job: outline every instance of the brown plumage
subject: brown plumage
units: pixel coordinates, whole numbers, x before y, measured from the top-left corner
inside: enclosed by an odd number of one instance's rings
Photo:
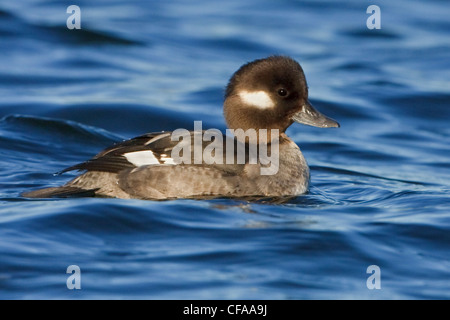
[[[256,141],[224,136],[215,137],[222,139],[224,153],[223,164],[213,163],[206,156],[200,164],[194,164],[194,145],[189,150],[190,154],[183,155],[192,163],[175,163],[172,154],[179,141],[172,141],[170,132],[147,134],[115,145],[103,151],[90,160],[65,169],[61,173],[73,170],[85,171],[81,175],[61,187],[43,189],[24,193],[23,196],[34,198],[92,196],[162,200],[166,199],[185,198],[236,197],[242,198],[253,197],[278,197],[299,195],[307,191],[309,183],[309,168],[298,146],[286,136],[285,131],[294,121],[320,127],[339,127],[338,123],[315,110],[308,101],[308,87],[301,66],[289,57],[275,56],[264,59],[260,59],[244,65],[231,77],[226,90],[224,106],[224,115],[230,129],[268,129],[268,135],[259,135]],[[252,163],[249,150],[251,143],[258,145],[269,142],[267,155],[276,156],[278,160],[277,171],[269,175],[263,175],[261,169],[270,166],[259,158],[256,163]],[[237,144],[246,145],[244,163],[237,163]],[[226,151],[230,143],[230,138],[234,147],[233,163],[227,162],[225,158]],[[277,129],[279,144],[271,144],[271,129]],[[202,150],[208,147],[209,142],[203,142]],[[191,138],[195,132],[190,132]]]

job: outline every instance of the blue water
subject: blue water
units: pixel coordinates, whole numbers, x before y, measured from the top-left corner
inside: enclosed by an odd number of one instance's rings
[[[2,1],[0,12],[0,299],[353,299],[450,299],[450,3],[436,0],[362,1],[231,0],[227,1],[59,1]],[[55,172],[87,159],[117,141],[149,132],[193,127],[193,120],[203,120],[203,127],[226,129],[222,114],[222,91],[232,73],[243,63],[273,54],[287,54],[302,63],[308,81],[311,101],[319,110],[340,122],[341,129],[329,130],[293,125],[288,131],[311,165],[311,192],[283,204],[225,200],[181,200],[160,202],[96,198],[78,199],[28,200],[19,196],[22,191],[66,183],[74,174],[54,176]],[[81,30],[66,29],[67,7],[73,3],[81,7]],[[366,8],[373,3],[381,8],[381,30],[368,30]],[[81,290],[69,290],[66,285],[68,265],[81,267]],[[379,266],[381,289],[369,290],[366,284],[370,264]]]

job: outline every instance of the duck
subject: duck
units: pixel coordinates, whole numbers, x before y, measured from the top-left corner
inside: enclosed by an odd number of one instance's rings
[[[106,197],[112,198],[152,200],[223,198],[260,198],[295,197],[309,192],[310,169],[298,145],[286,135],[286,129],[295,123],[324,128],[340,128],[339,123],[319,112],[308,100],[308,85],[302,68],[298,62],[291,57],[278,55],[255,60],[244,64],[232,75],[225,89],[223,108],[224,117],[228,128],[226,135],[216,129],[197,128],[193,131],[182,129],[166,132],[149,133],[117,143],[84,162],[71,166],[59,172],[79,171],[79,175],[64,185],[24,192],[22,196],[28,198]]]

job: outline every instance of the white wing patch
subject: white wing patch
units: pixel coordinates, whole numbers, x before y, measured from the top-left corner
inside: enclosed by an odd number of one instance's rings
[[[243,90],[245,91],[239,91],[239,95],[242,101],[247,104],[250,105],[263,109],[273,108],[275,105],[274,101],[271,99],[267,92],[263,91],[259,91],[251,92]]]
[[[161,163],[158,160],[154,155],[152,151],[148,150],[144,151],[141,151],[126,153],[124,155],[128,161],[138,167],[140,166],[149,165],[157,165]]]
[[[138,167],[140,166],[153,165],[176,165],[175,160],[170,157],[169,157],[165,154],[161,154],[160,161],[158,159],[151,150],[147,150],[143,151],[138,151],[134,152],[126,153],[124,155],[129,162]]]
[[[164,165],[175,165],[178,163],[175,163],[174,159],[173,159],[169,157],[165,154],[162,154],[161,157],[161,159],[164,163]]]

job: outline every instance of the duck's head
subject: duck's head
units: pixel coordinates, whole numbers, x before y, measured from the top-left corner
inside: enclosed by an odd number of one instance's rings
[[[339,123],[334,120],[323,115],[312,106],[308,99],[308,86],[302,68],[295,60],[284,56],[272,56],[265,59],[256,60],[242,66],[231,78],[226,89],[224,108],[224,113],[227,124],[230,129],[256,129],[278,129],[281,134],[294,122],[322,128],[339,127]]]

